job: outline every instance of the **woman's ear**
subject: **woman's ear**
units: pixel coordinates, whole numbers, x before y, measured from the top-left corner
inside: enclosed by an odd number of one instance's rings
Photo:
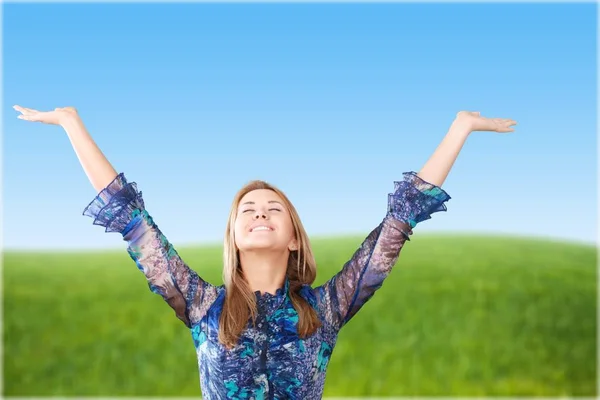
[[[288,246],[289,251],[294,251],[298,250],[298,245],[296,239],[293,239]]]

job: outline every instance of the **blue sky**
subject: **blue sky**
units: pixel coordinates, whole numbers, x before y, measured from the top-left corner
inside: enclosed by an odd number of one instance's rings
[[[596,175],[596,4],[420,4],[398,3],[366,4],[154,4],[62,4],[4,4],[3,133],[3,244],[6,249],[50,249],[117,248],[123,245],[118,234],[108,234],[81,213],[95,195],[62,128],[18,120],[12,104],[45,110],[70,105],[77,107],[90,133],[115,167],[142,188],[147,206],[160,228],[176,246],[221,241],[234,192],[250,179],[264,179],[280,187],[292,198],[310,235],[367,234],[385,216],[387,195],[404,171],[419,170],[443,138],[457,110],[477,110],[488,116],[517,119],[517,131],[510,136],[478,131],[470,137],[443,187],[452,196],[446,213],[439,213],[415,228],[416,232],[479,232],[545,237],[588,242],[596,241],[597,204]]]

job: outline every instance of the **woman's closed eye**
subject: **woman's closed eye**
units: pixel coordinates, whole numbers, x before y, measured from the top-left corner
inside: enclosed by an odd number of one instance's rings
[[[243,213],[252,212],[256,211],[253,209],[246,209],[241,212]],[[283,211],[279,208],[272,208],[268,210],[271,211],[278,211],[280,212]]]

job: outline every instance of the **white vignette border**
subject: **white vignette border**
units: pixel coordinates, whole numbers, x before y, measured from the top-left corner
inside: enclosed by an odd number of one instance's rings
[[[415,0],[411,1],[397,0],[329,0],[325,1],[319,0],[214,0],[178,0],[174,3],[227,3],[231,4],[288,3],[370,3],[374,4],[393,3],[433,3],[440,4],[489,3],[517,3],[540,4],[557,3],[570,4],[596,4],[596,67],[600,67],[600,56],[598,50],[598,43],[600,39],[600,31],[599,27],[600,15],[599,0],[553,1],[531,0],[526,1],[518,0],[490,0],[486,1],[468,0],[457,1],[447,0]],[[3,380],[4,354],[3,348],[4,340],[0,340],[0,355],[2,359],[0,366],[0,397],[8,399],[19,399],[42,400],[49,398],[58,399],[85,399],[102,400],[128,398],[145,399],[168,398],[182,400],[197,400],[201,397],[151,397],[137,396],[115,397],[95,397],[73,396],[65,397],[57,396],[35,397],[13,396],[5,397]],[[402,397],[324,397],[325,400],[374,400],[378,399],[395,400],[401,400],[427,398],[431,400],[446,399],[472,399],[479,398],[505,400],[512,399],[529,398],[527,397],[458,397],[404,396]],[[20,0],[6,1],[0,0],[1,4],[43,3],[168,3],[164,0],[145,1],[137,0],[125,0],[86,1],[64,0],[58,1],[42,0],[32,1]],[[597,70],[596,79],[596,133],[600,132],[600,104],[599,100],[600,84]],[[597,396],[600,396],[600,379],[598,379],[598,373],[600,362],[600,336],[597,336],[596,357],[596,371],[597,375],[596,388]],[[596,249],[600,248],[600,205],[598,202],[596,227],[597,231]],[[3,297],[2,295],[0,311],[0,329],[4,334],[3,325]],[[3,163],[0,163],[0,189],[3,194],[3,178],[4,174]],[[4,122],[4,95],[0,99],[0,117]],[[569,396],[541,397],[535,396],[537,400],[554,399],[567,399]],[[4,237],[4,230],[0,228],[0,249],[3,249]],[[600,297],[597,290],[597,322],[599,319]],[[596,176],[600,177],[600,164],[597,158],[596,167]],[[600,272],[600,255],[597,249],[597,272]],[[600,200],[600,187],[596,183],[596,198]],[[579,400],[598,399],[600,397],[575,397]],[[600,155],[600,138],[597,138],[597,155]],[[4,208],[3,205],[0,211],[0,225],[3,220]],[[4,81],[3,69],[0,65],[0,82]],[[4,21],[3,7],[0,7],[0,21]],[[4,154],[3,140],[0,140],[0,154]],[[597,288],[600,288],[600,273],[597,273]],[[3,271],[3,256],[0,260],[0,271]],[[0,287],[3,287],[3,274],[0,274]],[[1,41],[0,46],[0,54],[4,55]],[[0,34],[3,36],[3,28]],[[597,335],[600,331],[596,329]]]

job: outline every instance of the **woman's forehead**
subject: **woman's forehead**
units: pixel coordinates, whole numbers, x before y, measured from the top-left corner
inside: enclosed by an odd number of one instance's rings
[[[242,197],[240,202],[240,206],[246,203],[256,203],[260,202],[267,203],[265,202],[275,201],[279,202],[283,204],[284,202],[282,198],[278,194],[271,190],[267,189],[258,189],[251,191]]]

